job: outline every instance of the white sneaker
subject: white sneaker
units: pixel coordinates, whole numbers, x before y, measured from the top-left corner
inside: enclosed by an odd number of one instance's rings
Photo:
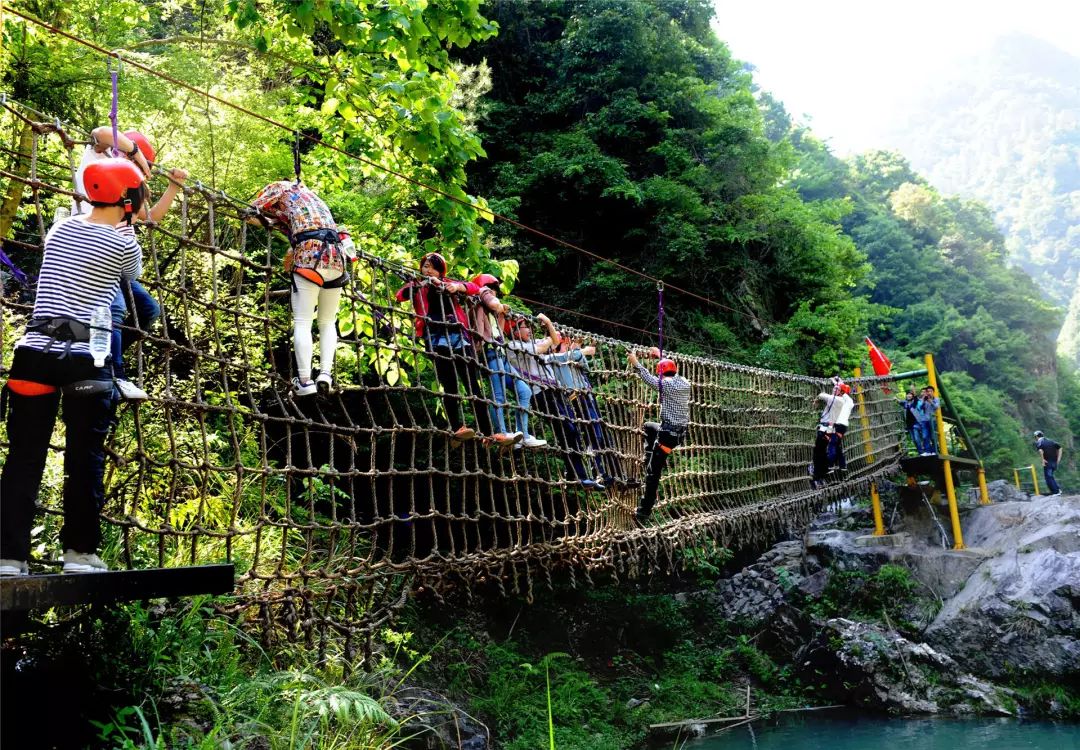
[[[148,396],[147,392],[137,386],[131,381],[124,379],[116,379],[115,384],[120,393],[122,399],[130,401],[138,401],[147,400]]]
[[[66,550],[63,556],[64,563],[63,568],[63,573],[89,573],[104,572],[108,571],[108,567],[95,553],[80,553],[73,550]]]
[[[293,389],[296,396],[307,396],[316,393],[317,389],[316,383],[310,380],[302,384],[298,377],[294,377],[292,380]]]
[[[332,390],[332,377],[330,373],[321,370],[315,380],[315,383],[318,393],[323,396],[328,396]]]
[[[22,561],[11,559],[0,559],[0,576],[19,576],[28,574],[28,565],[26,561]]]
[[[547,442],[546,440],[537,438],[531,435],[528,435],[522,440],[521,445],[526,448],[536,448],[546,446]]]

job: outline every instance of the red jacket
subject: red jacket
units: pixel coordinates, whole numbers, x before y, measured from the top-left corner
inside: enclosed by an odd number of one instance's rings
[[[430,307],[429,294],[441,294],[446,292],[437,291],[429,284],[424,284],[418,281],[411,281],[396,292],[397,301],[404,301],[411,298],[416,315],[415,322],[415,331],[417,338],[424,338],[425,325]],[[451,300],[455,316],[460,326],[460,332],[467,343],[470,339],[469,334],[469,320],[467,314],[454,295],[448,295]],[[443,279],[443,283],[460,283],[466,286],[466,295],[479,295],[480,288],[472,282]]]

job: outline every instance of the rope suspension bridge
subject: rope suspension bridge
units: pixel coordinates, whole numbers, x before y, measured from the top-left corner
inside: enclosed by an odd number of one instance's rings
[[[227,561],[236,565],[234,613],[251,621],[269,642],[285,637],[355,653],[417,588],[441,592],[487,585],[528,597],[561,570],[574,584],[598,574],[629,578],[675,563],[678,552],[710,541],[734,549],[804,525],[827,504],[898,471],[903,421],[887,377],[855,379],[860,408],[844,441],[847,469],[822,488],[812,490],[807,469],[817,430],[818,394],[832,387],[827,380],[755,368],[664,350],[693,385],[689,431],[662,480],[659,504],[644,526],[633,519],[643,473],[641,423],[656,410],[656,395],[625,367],[626,342],[558,324],[563,335],[596,347],[585,368],[575,363],[579,387],[551,386],[568,409],[548,408],[544,399],[530,406],[534,432],[549,443],[542,448],[500,449],[482,440],[456,441],[442,412],[460,403],[472,423],[494,406],[485,357],[470,360],[486,390],[458,395],[440,392],[430,353],[413,336],[416,313],[395,299],[395,289],[420,277],[415,271],[379,257],[379,237],[360,228],[353,235],[361,254],[340,303],[336,389],[328,396],[295,397],[287,287],[271,232],[248,224],[250,205],[198,182],[184,186],[180,207],[159,224],[144,223],[138,233],[144,254],[143,284],[164,310],[161,323],[138,331],[127,370],[151,395],[147,402],[122,404],[109,439],[104,521],[107,557],[128,569],[190,566]],[[4,132],[25,135],[11,145],[11,165],[0,171],[4,196],[20,185],[21,205],[3,249],[28,269],[37,263],[54,212],[75,197],[71,187],[80,137],[12,102],[3,103]],[[7,365],[32,310],[33,286],[5,272],[0,307],[0,354]],[[61,515],[55,461],[38,499],[46,517],[37,541],[43,550]],[[582,480],[581,472],[617,478],[599,489]],[[18,435],[0,434],[4,454]],[[48,571],[44,553],[32,570]],[[156,187],[167,178],[156,168]]]

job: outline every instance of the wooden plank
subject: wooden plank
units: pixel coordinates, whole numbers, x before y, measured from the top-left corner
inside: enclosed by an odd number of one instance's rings
[[[191,567],[109,571],[98,573],[32,575],[0,578],[0,611],[21,611],[69,605],[106,604],[128,601],[189,596],[201,594],[224,594],[234,591],[234,564],[216,564]]]

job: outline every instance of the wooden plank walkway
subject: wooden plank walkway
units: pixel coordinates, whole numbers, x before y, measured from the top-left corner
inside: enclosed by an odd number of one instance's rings
[[[110,571],[97,573],[32,575],[0,578],[0,611],[6,612],[23,611],[61,606],[95,604],[109,604],[128,601],[189,596],[201,594],[224,594],[234,591],[234,564],[216,564],[189,567]]]

